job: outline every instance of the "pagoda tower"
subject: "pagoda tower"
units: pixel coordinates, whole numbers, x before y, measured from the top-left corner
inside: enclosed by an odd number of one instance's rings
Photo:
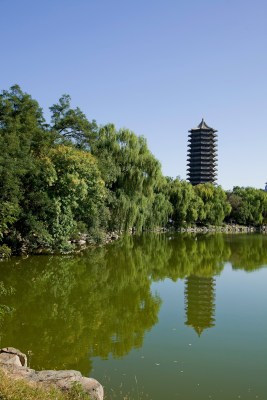
[[[217,171],[216,167],[217,163],[217,137],[216,130],[208,126],[202,118],[201,122],[197,127],[192,129],[189,131],[188,148],[188,164],[187,173],[189,182],[193,185],[210,182],[214,184],[216,180]]]

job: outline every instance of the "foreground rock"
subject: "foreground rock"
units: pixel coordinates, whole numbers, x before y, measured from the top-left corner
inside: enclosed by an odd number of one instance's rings
[[[30,383],[41,384],[45,386],[55,385],[62,390],[69,390],[75,383],[80,384],[82,389],[89,394],[92,400],[103,400],[104,394],[102,385],[96,380],[92,378],[83,377],[79,371],[69,370],[64,370],[60,371],[50,370],[36,371],[27,367],[27,356],[16,349],[11,347],[8,347],[0,349],[0,367],[5,370],[8,375],[15,379],[24,379]]]

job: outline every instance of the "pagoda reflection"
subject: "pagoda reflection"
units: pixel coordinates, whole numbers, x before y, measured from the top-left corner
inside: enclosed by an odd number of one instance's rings
[[[201,277],[193,275],[186,278],[185,283],[185,302],[186,320],[185,324],[194,328],[199,337],[205,329],[215,326],[215,277]]]

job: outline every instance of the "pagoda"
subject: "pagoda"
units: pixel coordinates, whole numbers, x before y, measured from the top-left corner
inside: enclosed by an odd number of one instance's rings
[[[209,182],[215,184],[216,179],[217,154],[217,137],[216,130],[210,127],[205,123],[203,118],[201,122],[197,127],[192,129],[189,131],[188,148],[188,164],[187,173],[189,182],[193,185]]]

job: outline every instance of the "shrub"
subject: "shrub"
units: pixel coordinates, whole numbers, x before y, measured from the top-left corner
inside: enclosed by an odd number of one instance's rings
[[[5,259],[10,257],[11,255],[11,250],[8,246],[4,244],[5,245],[0,246],[0,259]]]

